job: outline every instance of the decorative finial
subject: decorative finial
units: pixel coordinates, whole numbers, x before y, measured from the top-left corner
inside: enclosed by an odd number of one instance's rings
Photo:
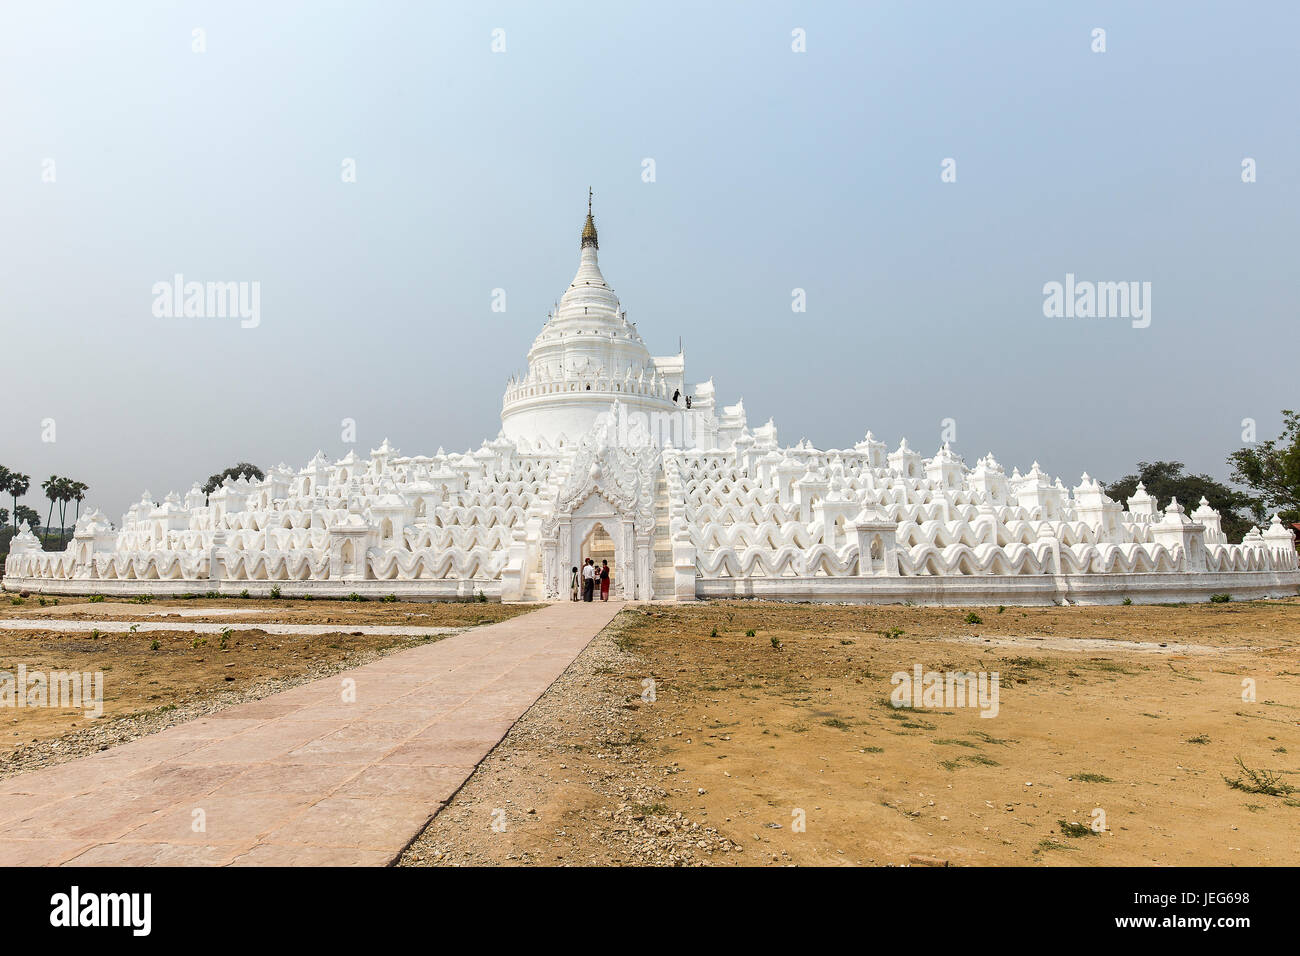
[[[589,186],[589,209],[585,224],[582,233],[581,247],[585,248],[589,245],[594,248],[598,248],[597,232],[594,224],[594,220],[592,212],[592,190]]]

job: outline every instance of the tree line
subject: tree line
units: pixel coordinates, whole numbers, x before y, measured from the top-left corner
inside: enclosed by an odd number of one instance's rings
[[[78,480],[52,475],[39,485],[50,503],[45,522],[41,523],[39,512],[24,504],[19,504],[19,499],[25,496],[31,487],[31,477],[0,465],[0,496],[9,496],[12,508],[0,507],[0,527],[8,526],[9,537],[16,533],[22,525],[30,525],[44,532],[42,540],[48,535],[56,506],[59,514],[59,549],[63,548],[65,540],[66,513],[69,506],[74,506],[74,522],[79,517],[80,505],[89,490],[89,485]]]

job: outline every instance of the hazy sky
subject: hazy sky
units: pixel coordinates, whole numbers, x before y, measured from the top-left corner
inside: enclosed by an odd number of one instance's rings
[[[1245,417],[1274,437],[1283,407],[1296,407],[1296,234],[1300,224],[1300,6],[1290,3],[523,3],[7,2],[0,9],[0,308],[6,401],[0,419],[0,463],[42,479],[53,472],[83,480],[113,520],[147,487],[158,497],[241,460],[301,467],[314,452],[365,454],[387,436],[407,454],[464,449],[498,433],[501,391],[576,269],[588,184],[594,188],[603,270],[653,351],[671,354],[682,336],[691,380],[714,379],[723,402],[743,396],[752,425],[774,416],[783,442],[848,447],[870,428],[892,448],[903,435],[929,455],[950,416],[967,463],[991,449],[1008,469],[1035,460],[1073,485],[1084,470],[1110,481],[1142,459],[1175,458],[1224,478]],[[1082,280],[1151,282],[1151,322],[1043,317],[1043,286],[1070,273]],[[152,287],[178,273],[193,281],[260,282],[260,325],[244,329],[237,318],[156,318]],[[341,419],[356,419],[357,446],[341,441]],[[806,289],[807,313],[792,313],[792,289]],[[1256,160],[1258,182],[1242,183],[1244,158]],[[957,182],[940,181],[947,157],[956,160]],[[793,30],[806,30],[806,52],[792,52]],[[506,312],[491,311],[496,288],[506,289]],[[1092,52],[1096,27],[1105,28],[1106,52]],[[355,160],[356,182],[343,182],[344,160]]]

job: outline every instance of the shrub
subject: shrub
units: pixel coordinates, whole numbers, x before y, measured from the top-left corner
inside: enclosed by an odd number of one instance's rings
[[[1078,838],[1098,835],[1088,826],[1083,824],[1058,820],[1058,824],[1062,833],[1068,837]]]
[[[388,603],[394,603],[399,600],[395,594],[385,595],[382,599],[381,597],[381,602]]]
[[[1295,787],[1282,779],[1278,772],[1264,769],[1254,770],[1247,767],[1238,755],[1236,763],[1242,772],[1240,776],[1233,778],[1224,777],[1225,781],[1230,787],[1249,793],[1277,796],[1288,796],[1295,791]]]
[[[747,637],[756,637],[756,630],[751,628],[746,630],[745,635]]]
[[[276,600],[280,599],[281,595],[281,588],[277,585],[272,587],[270,591],[270,595],[271,599]]]
[[[248,589],[242,589],[239,596],[242,599],[250,599],[250,593]]]
[[[160,646],[160,642],[156,639],[151,642],[150,648],[153,652],[159,650]]]
[[[103,595],[97,594],[89,597],[89,603],[102,603],[105,599]]]
[[[1227,603],[1231,601],[1231,595],[1226,593],[1219,594],[1212,594],[1209,599],[1211,603]]]
[[[978,625],[983,623],[982,618],[974,612],[969,612],[965,618],[965,622],[969,625]]]

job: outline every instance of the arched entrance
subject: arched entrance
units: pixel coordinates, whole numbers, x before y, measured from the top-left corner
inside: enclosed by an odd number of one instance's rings
[[[623,595],[623,577],[627,569],[621,561],[623,548],[620,543],[624,535],[622,521],[617,517],[604,517],[597,519],[575,520],[572,538],[574,545],[571,565],[581,568],[586,559],[591,558],[597,570],[602,567],[602,562],[608,562],[611,578],[610,597],[617,599]],[[599,584],[597,584],[596,598],[599,598]]]
[[[570,567],[581,566],[585,558],[593,558],[597,566],[607,560],[611,569],[611,600],[653,600],[654,479],[658,468],[658,452],[647,458],[636,452],[606,446],[600,435],[584,439],[570,474],[557,497],[553,514],[544,520],[539,528],[543,589],[548,600],[561,600],[568,596]]]
[[[610,535],[602,522],[595,522],[580,543],[580,558],[592,558],[597,566],[601,565],[602,560],[607,561],[611,568],[617,567],[616,560],[618,548],[615,538]],[[617,527],[614,533],[619,533]],[[580,559],[577,563],[582,564]]]

